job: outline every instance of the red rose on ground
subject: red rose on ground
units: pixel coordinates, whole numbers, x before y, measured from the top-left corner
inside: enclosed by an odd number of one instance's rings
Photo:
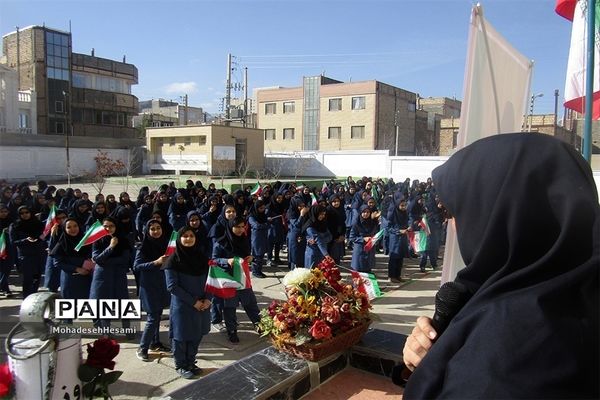
[[[331,338],[331,329],[324,321],[320,320],[316,320],[311,327],[309,331],[312,337],[318,340],[323,339],[327,339]]]
[[[85,364],[99,368],[105,368],[113,370],[115,366],[115,362],[113,360],[118,354],[120,350],[120,346],[116,340],[107,338],[99,338],[92,345],[88,344],[87,347],[88,357]]]
[[[8,364],[2,364],[0,367],[0,397],[7,396],[11,391],[13,381],[13,377],[12,373],[9,368]]]

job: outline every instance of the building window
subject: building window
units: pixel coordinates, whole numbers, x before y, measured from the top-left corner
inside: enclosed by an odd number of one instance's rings
[[[123,113],[118,113],[117,116],[117,121],[119,126],[125,126],[125,114]]]
[[[63,101],[55,101],[55,112],[58,113],[64,113],[64,106]]]
[[[295,132],[294,128],[284,128],[283,131],[283,139],[286,140],[294,140],[295,136]]]
[[[202,146],[206,145],[207,141],[207,137],[204,135],[198,137],[198,143],[201,147]]]
[[[328,139],[340,139],[341,137],[341,127],[329,127],[328,130]]]
[[[268,103],[266,104],[265,105],[265,115],[276,114],[276,103]]]
[[[56,133],[59,134],[64,134],[65,132],[64,127],[64,123],[62,122],[57,122],[55,123],[56,129]]]
[[[294,113],[295,111],[295,102],[284,102],[283,105],[283,113]]]
[[[184,146],[188,146],[191,145],[191,136],[190,138],[189,136],[184,138]]]
[[[364,139],[365,137],[365,126],[352,126],[351,129],[351,139]]]
[[[19,128],[25,128],[29,127],[28,120],[28,115],[26,114],[19,114]]]
[[[175,146],[176,142],[176,140],[173,136],[173,138],[170,138],[169,141],[169,146],[171,147]]]
[[[334,99],[329,99],[329,111],[338,111],[342,110],[342,99],[340,98],[332,98]]]
[[[265,129],[265,140],[276,140],[276,130],[274,129]]]
[[[159,147],[163,147],[164,145],[164,138],[158,138],[158,145]]]
[[[361,97],[352,97],[352,110],[366,109],[365,108],[365,97],[363,96],[359,96]]]
[[[454,132],[453,130],[452,147],[452,148],[456,148],[458,143],[458,132],[456,129]]]

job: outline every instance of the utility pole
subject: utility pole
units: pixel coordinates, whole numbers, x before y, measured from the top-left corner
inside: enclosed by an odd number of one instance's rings
[[[248,122],[248,69],[246,66],[244,69],[244,113],[243,126],[246,127]]]
[[[399,133],[398,114],[398,110],[396,110],[395,113],[394,117],[395,131],[395,149],[394,156],[398,156],[398,147]]]
[[[231,53],[228,54],[227,71],[226,89],[225,108],[225,113],[226,125],[229,125],[230,121],[231,93],[231,83],[232,61],[232,57]]]
[[[557,132],[557,128],[558,122],[557,124],[558,112],[558,104],[559,90],[557,89],[555,89],[554,94],[555,99],[554,112],[554,135],[555,137]]]
[[[528,128],[528,132],[531,132],[532,126],[532,122],[534,109],[534,105],[535,99],[539,97],[543,97],[543,93],[538,93],[540,94],[535,94],[531,96],[530,108],[530,112]]]
[[[184,101],[184,125],[188,125],[188,96],[186,93],[183,97]]]

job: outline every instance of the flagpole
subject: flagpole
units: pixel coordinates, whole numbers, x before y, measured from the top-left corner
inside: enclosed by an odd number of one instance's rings
[[[586,95],[584,125],[583,156],[589,164],[591,162],[591,144],[593,92],[594,72],[594,59],[595,33],[595,4],[596,0],[588,0],[587,19],[587,46],[586,89]]]

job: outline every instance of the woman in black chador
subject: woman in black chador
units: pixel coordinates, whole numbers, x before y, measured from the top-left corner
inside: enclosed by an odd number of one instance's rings
[[[404,362],[414,371],[404,391],[404,399],[454,398],[458,399],[529,398],[599,398],[599,333],[600,209],[596,188],[589,165],[570,145],[545,135],[516,133],[498,135],[479,140],[454,154],[447,162],[433,171],[433,179],[441,202],[454,217],[460,251],[466,267],[458,273],[454,284],[466,288],[467,299],[433,345],[429,337],[436,337],[428,317],[420,317],[404,348]]]

